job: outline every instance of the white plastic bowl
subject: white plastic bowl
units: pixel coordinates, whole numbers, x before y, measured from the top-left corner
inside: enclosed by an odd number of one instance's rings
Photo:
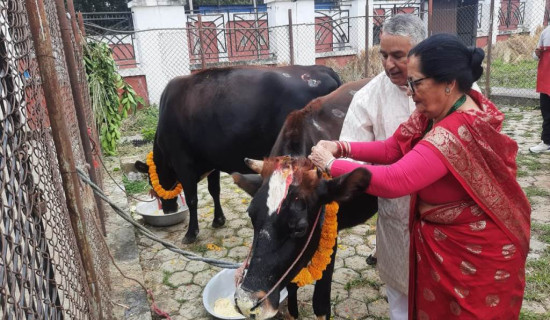
[[[245,316],[226,317],[228,316],[219,315],[214,312],[214,305],[216,301],[221,298],[226,298],[230,297],[230,301],[234,302],[233,298],[236,288],[234,282],[235,269],[223,269],[213,277],[207,284],[203,291],[203,304],[206,310],[214,317],[222,319],[245,319]],[[280,303],[287,297],[288,293],[285,287],[280,293]]]
[[[164,214],[162,210],[157,207],[159,206],[157,201],[145,202],[141,202],[136,205],[136,213],[140,214],[143,218],[146,223],[153,226],[161,227],[174,225],[183,221],[188,214],[189,210],[186,204],[183,203],[182,199],[183,195],[179,195],[177,200],[178,204],[178,211],[174,212],[175,213]]]

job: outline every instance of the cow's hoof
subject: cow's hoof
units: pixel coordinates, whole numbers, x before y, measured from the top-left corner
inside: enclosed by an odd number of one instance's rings
[[[375,257],[371,254],[372,255],[369,255],[366,259],[366,263],[369,265],[373,266],[377,264],[377,258]]]
[[[212,227],[215,228],[219,228],[225,225],[226,220],[224,216],[222,216],[218,218],[214,218],[214,219],[212,223]]]
[[[182,244],[189,244],[194,243],[197,239],[197,235],[192,235],[186,234],[182,241]]]

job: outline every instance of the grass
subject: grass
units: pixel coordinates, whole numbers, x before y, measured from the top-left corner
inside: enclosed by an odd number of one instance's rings
[[[156,105],[152,105],[139,110],[135,114],[126,119],[123,123],[121,132],[124,132],[124,135],[129,136],[137,134],[142,134],[144,138],[148,141],[152,141],[157,127],[159,113],[159,109]]]
[[[537,235],[537,238],[541,241],[550,244],[550,225],[543,224],[535,222],[531,225],[532,232]]]
[[[516,160],[519,169],[520,168],[525,169],[533,173],[544,169],[546,165],[540,162],[540,158],[536,156],[529,154],[522,154],[518,153]]]
[[[171,288],[172,289],[176,289],[178,286],[175,285],[170,282],[169,279],[173,274],[173,272],[165,271],[163,269],[163,275],[162,284],[167,286]]]
[[[199,244],[195,243],[190,246],[189,250],[195,253],[205,254],[208,250],[209,251],[206,245],[207,244]]]
[[[126,175],[124,175],[122,180],[127,194],[132,195],[142,193],[146,191],[150,188],[149,184],[147,180],[143,180],[129,181]]]
[[[545,320],[550,319],[550,313],[540,314],[538,314],[531,312],[523,310],[520,313],[519,319],[522,320]]]
[[[345,290],[349,290],[353,288],[362,286],[367,285],[377,290],[379,290],[382,285],[376,281],[371,279],[365,278],[360,278],[347,282],[345,286],[344,285]]]
[[[515,63],[506,63],[501,59],[496,59],[492,61],[491,68],[491,86],[495,87],[518,88],[527,88],[534,89],[536,85],[537,68],[538,62],[535,60],[526,60]],[[478,84],[482,87],[483,82],[484,84],[485,75],[483,75]]]
[[[524,299],[541,302],[550,295],[550,249],[547,248],[540,258],[533,260],[528,260],[526,266],[526,283]]]
[[[550,196],[550,192],[548,190],[533,186],[528,186],[530,187],[525,187],[524,190],[525,192],[528,197],[538,196],[542,197],[546,197]]]

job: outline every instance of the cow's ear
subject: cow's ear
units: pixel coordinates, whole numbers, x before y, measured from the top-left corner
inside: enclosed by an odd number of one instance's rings
[[[144,173],[148,173],[149,171],[149,166],[146,164],[140,161],[136,161],[134,165],[136,169],[140,172]]]
[[[234,181],[234,183],[250,195],[254,196],[257,191],[261,186],[262,182],[262,177],[258,174],[248,174],[232,173],[231,175]]]
[[[327,203],[333,201],[344,202],[360,194],[365,192],[371,181],[371,172],[364,168],[357,168],[351,172],[334,179],[323,182],[324,186],[321,186],[320,196],[323,202]]]

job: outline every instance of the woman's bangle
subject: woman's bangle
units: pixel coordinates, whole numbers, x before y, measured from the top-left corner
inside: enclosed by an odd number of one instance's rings
[[[342,145],[341,145],[340,141],[336,140],[332,141],[335,142],[337,146],[337,155],[336,153],[335,157],[342,157],[343,151]]]
[[[351,156],[351,150],[350,143],[348,141],[344,141],[346,149],[346,158],[350,158]]]
[[[331,175],[330,170],[332,163],[337,159],[333,157],[332,159],[327,162],[324,168],[325,172],[330,175]]]

